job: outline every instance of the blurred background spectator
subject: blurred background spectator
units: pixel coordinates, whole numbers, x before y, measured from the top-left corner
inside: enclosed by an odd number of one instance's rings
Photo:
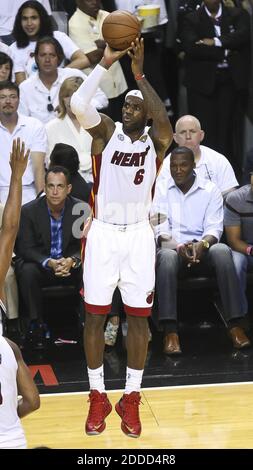
[[[8,195],[11,173],[10,171],[9,158],[13,140],[20,137],[21,141],[25,142],[26,146],[31,152],[29,158],[27,167],[22,180],[22,204],[35,198],[37,194],[41,191],[44,186],[44,162],[46,150],[47,140],[45,129],[41,122],[33,117],[24,116],[18,112],[19,100],[19,89],[17,85],[11,82],[0,82],[0,131],[1,153],[0,190],[0,203],[5,204]]]
[[[0,82],[5,81],[12,81],[12,74],[13,66],[13,62],[10,56],[3,52],[0,52]]]
[[[23,0],[10,0],[1,2],[0,23],[0,37],[5,44],[10,45],[14,40],[12,33],[15,17],[17,12],[19,8],[24,2]],[[51,15],[51,8],[49,0],[38,0],[39,4],[43,5],[49,15]]]
[[[79,87],[83,80],[81,77],[69,77],[62,84],[59,93],[58,117],[50,121],[46,125],[46,130],[48,139],[47,160],[55,145],[60,142],[64,144],[73,145],[78,154],[80,165],[79,171],[86,182],[93,182],[92,172],[91,151],[91,143],[92,139],[90,135],[79,123],[75,116],[72,112],[70,106],[70,100],[72,95]]]
[[[89,61],[85,55],[64,32],[58,31],[53,31],[52,23],[46,10],[41,4],[36,1],[31,0],[23,3],[19,9],[15,18],[13,33],[15,41],[11,46],[11,50],[13,55],[14,65],[14,70],[17,83],[19,83],[38,70],[35,62],[34,55],[36,43],[39,39],[45,36],[55,37],[60,43],[64,53],[62,60],[66,58],[68,67],[78,69],[83,69],[89,66]]]
[[[55,117],[54,111],[57,111],[59,92],[61,85],[66,78],[73,76],[78,76],[84,79],[87,77],[81,70],[70,68],[64,68],[58,67],[64,57],[63,50],[59,42],[54,37],[46,36],[38,41],[35,50],[35,58],[38,69],[38,71],[20,84],[20,104],[19,111],[26,115],[35,117],[41,121],[46,123]],[[108,101],[104,93],[99,88],[93,99],[93,104],[96,108],[100,109],[104,108],[108,105]]]
[[[220,0],[204,0],[200,8],[190,13],[185,15],[180,25],[179,35],[185,55],[185,85],[187,89],[188,112],[199,119],[207,133],[203,143],[226,156],[232,164],[238,178],[240,179],[243,164],[244,120],[248,95],[248,91],[250,72],[250,24],[248,12],[242,8],[225,7]]]
[[[90,191],[90,187],[78,172],[80,164],[78,154],[73,146],[62,143],[57,143],[54,147],[50,156],[50,162],[49,169],[56,166],[62,166],[68,170],[70,175],[71,193],[72,196],[88,203],[89,199]]]

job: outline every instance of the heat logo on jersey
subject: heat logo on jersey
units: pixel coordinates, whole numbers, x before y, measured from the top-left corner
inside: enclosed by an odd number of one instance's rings
[[[136,153],[129,153],[121,152],[116,150],[113,155],[110,163],[115,165],[131,167],[131,166],[138,167],[143,166],[145,163],[145,159],[147,154],[150,149],[150,146],[148,146],[145,151],[139,153],[135,152]]]
[[[152,304],[153,302],[154,294],[154,290],[147,292],[146,302],[149,304]]]

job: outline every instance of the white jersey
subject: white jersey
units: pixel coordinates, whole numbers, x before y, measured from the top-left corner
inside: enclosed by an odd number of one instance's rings
[[[148,219],[152,199],[152,195],[159,164],[154,145],[148,133],[148,126],[145,130],[143,135],[136,141],[132,142],[130,138],[123,132],[122,123],[117,122],[114,133],[103,151],[101,155],[93,156],[93,167],[94,185],[92,194],[94,217],[101,221],[112,224],[121,224],[125,225],[138,223]]]
[[[0,449],[27,448],[26,440],[20,420],[17,413],[17,389],[16,376],[18,367],[13,350],[3,336],[0,336]]]
[[[0,298],[0,336],[3,336],[5,334],[6,328],[6,308],[4,304]]]

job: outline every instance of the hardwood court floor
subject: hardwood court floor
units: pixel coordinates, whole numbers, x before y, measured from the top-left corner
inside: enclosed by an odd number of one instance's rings
[[[120,428],[120,419],[114,410],[108,417],[106,430],[100,436],[87,436],[84,432],[84,423],[88,407],[87,398],[87,393],[41,395],[41,409],[22,420],[30,448],[37,446],[47,446],[51,448],[68,449],[224,449],[253,448],[253,382],[246,383],[190,386],[146,389],[142,390],[142,400],[143,404],[140,408],[143,430],[141,437],[137,439],[129,438],[123,434]],[[109,391],[109,398],[114,406],[122,393],[118,391]]]

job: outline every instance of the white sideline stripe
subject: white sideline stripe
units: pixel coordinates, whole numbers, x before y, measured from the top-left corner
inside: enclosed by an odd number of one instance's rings
[[[224,383],[210,384],[188,385],[177,386],[165,387],[155,387],[143,388],[142,387],[141,392],[149,391],[162,390],[168,390],[166,391],[173,390],[184,389],[201,388],[212,387],[212,388],[216,387],[220,387],[227,386],[225,387],[243,385],[243,386],[248,385],[253,385],[253,381],[249,382],[248,381],[246,382],[240,382]],[[61,396],[76,395],[85,395],[89,394],[89,390],[84,392],[74,392],[54,393],[40,394],[40,398],[47,397]],[[106,394],[117,393],[121,392],[125,389],[120,389],[116,390],[106,390]]]

